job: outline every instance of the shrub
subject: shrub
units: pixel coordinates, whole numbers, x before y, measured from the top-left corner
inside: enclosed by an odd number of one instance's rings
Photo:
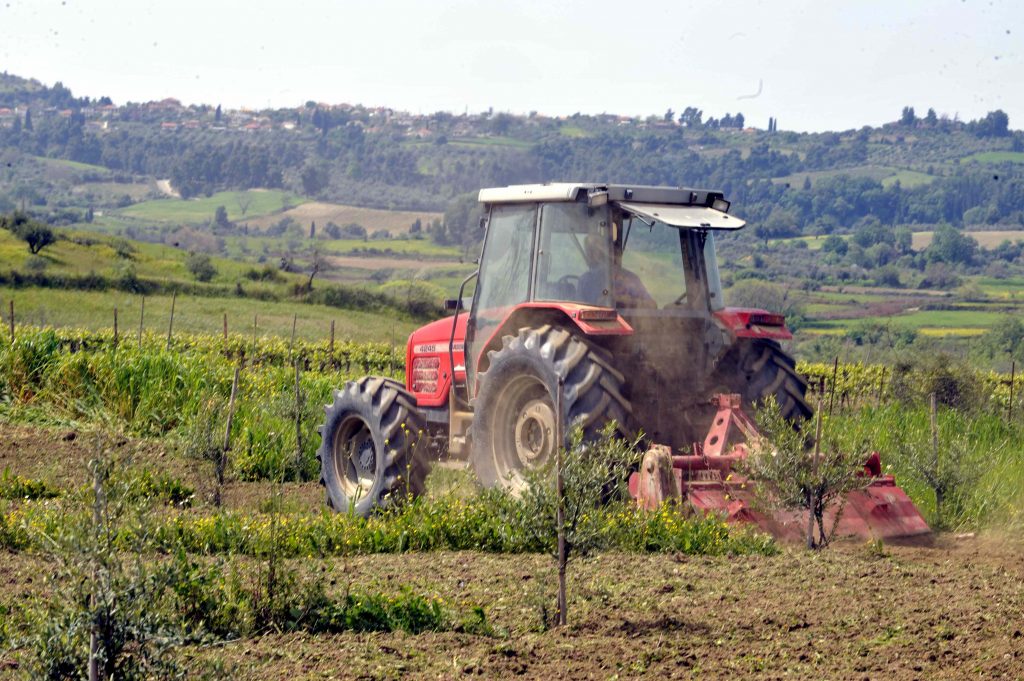
[[[202,253],[193,252],[188,255],[185,261],[185,268],[194,276],[197,281],[204,282],[209,282],[218,273],[209,255]]]

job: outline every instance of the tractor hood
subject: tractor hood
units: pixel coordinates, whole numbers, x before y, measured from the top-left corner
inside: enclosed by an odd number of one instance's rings
[[[725,230],[737,230],[745,226],[745,221],[709,207],[686,205],[643,203],[617,201],[613,202],[624,210],[647,220],[658,221],[673,227],[682,228]]]

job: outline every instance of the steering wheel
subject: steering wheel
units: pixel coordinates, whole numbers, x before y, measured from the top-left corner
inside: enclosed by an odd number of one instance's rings
[[[565,275],[557,280],[556,285],[563,290],[568,290],[570,286],[573,292],[578,292],[580,278],[578,275]]]

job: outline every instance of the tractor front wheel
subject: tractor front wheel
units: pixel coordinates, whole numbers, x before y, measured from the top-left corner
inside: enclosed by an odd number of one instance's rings
[[[501,348],[488,353],[489,365],[478,377],[479,390],[474,406],[474,421],[470,431],[471,447],[470,461],[478,478],[486,486],[501,486],[518,493],[526,485],[523,471],[544,466],[563,443],[557,442],[556,431],[557,422],[556,399],[559,375],[564,377],[562,407],[567,438],[570,427],[578,425],[583,428],[585,439],[595,440],[607,423],[614,420],[620,433],[627,436],[632,408],[621,392],[626,378],[612,366],[609,352],[563,329],[546,325],[539,328],[522,328],[517,335],[504,336]]]
[[[416,408],[414,398],[395,380],[378,377],[365,377],[359,380],[347,383],[342,390],[335,390],[333,402],[325,407],[326,417],[320,430],[322,442],[317,454],[321,467],[321,484],[325,485],[328,505],[335,510],[366,517],[376,509],[391,506],[402,498],[422,493],[428,467],[423,455],[422,418]]]

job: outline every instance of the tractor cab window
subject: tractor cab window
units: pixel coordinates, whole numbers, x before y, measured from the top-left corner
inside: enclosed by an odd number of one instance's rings
[[[580,202],[570,203],[548,203],[542,206],[540,236],[537,257],[534,299],[544,301],[571,301],[602,306],[611,306],[610,268],[611,264],[611,234],[607,208],[592,209]]]
[[[507,205],[496,205],[491,208],[480,264],[480,275],[474,296],[472,314],[474,327],[467,340],[468,345],[478,347],[487,341],[504,318],[508,308],[528,300],[531,264],[537,209],[536,204],[511,204]],[[472,380],[472,367],[475,362],[467,361]]]
[[[657,222],[649,224],[637,218],[626,215],[621,233],[621,268],[624,291],[616,294],[617,307],[652,308],[670,309],[676,306],[688,306],[688,277],[684,267],[682,240],[679,229]]]

